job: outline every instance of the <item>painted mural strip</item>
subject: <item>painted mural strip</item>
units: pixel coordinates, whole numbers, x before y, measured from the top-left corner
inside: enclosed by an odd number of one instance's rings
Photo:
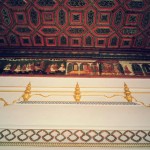
[[[146,77],[150,78],[150,62],[148,61],[128,61],[108,60],[110,61],[104,60],[86,60],[62,59],[1,59],[0,62],[0,75],[5,76],[11,75],[11,76],[15,75],[16,76],[37,76],[35,75],[42,76],[61,76],[65,77],[70,76],[74,76],[83,77],[81,76],[88,77],[121,77],[142,77],[142,78]]]

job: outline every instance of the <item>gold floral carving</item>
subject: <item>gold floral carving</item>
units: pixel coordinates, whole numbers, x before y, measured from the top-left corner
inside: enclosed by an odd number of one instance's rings
[[[23,95],[22,96],[22,97],[24,101],[28,101],[31,96],[31,83],[29,83],[26,88],[26,90],[25,90]]]

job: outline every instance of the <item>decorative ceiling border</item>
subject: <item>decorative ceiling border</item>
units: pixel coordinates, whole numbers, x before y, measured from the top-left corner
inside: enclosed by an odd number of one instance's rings
[[[112,143],[108,144],[102,143],[92,144],[94,143],[88,144],[90,143],[82,144],[78,143],[74,144],[70,143],[50,143],[46,142],[48,143],[41,142],[37,143],[35,142],[29,143],[31,142],[24,142],[26,143],[22,142],[0,142],[0,146],[20,146],[18,147],[22,146],[21,147],[25,146],[44,147],[150,147],[150,144],[148,143],[139,143],[141,144],[136,143],[134,144],[130,143],[126,144],[128,143],[120,144],[121,143],[110,144]]]
[[[149,16],[149,4],[148,0],[107,0],[92,0],[76,0],[74,3],[74,0],[48,0],[43,2],[42,0],[28,0],[30,1],[22,0],[13,1],[11,0],[1,0],[0,3],[1,12],[0,13],[1,18],[0,25],[0,46],[45,46],[52,47],[56,46],[87,47],[112,48],[150,48],[149,29],[150,25]]]
[[[0,146],[24,146],[53,147],[150,147],[150,131],[148,130],[90,130],[70,129],[0,129]]]
[[[11,47],[7,48],[5,47],[1,47],[0,50],[0,57],[3,58],[37,58],[43,58],[51,59],[56,58],[62,58],[85,59],[98,59],[102,60],[102,59],[106,60],[110,59],[119,60],[150,60],[150,54],[148,49],[107,49],[89,48],[75,47],[77,48],[69,47],[52,47],[54,48],[48,47],[50,48],[46,47]]]

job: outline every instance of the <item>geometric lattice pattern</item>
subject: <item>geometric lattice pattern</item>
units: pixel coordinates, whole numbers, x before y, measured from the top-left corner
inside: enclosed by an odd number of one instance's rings
[[[38,143],[42,143],[43,146],[45,141],[46,145],[48,143],[53,144],[59,144],[57,145],[58,147],[60,143],[67,144],[100,144],[108,144],[112,143],[115,144],[115,143],[119,144],[123,143],[134,144],[150,144],[150,131],[137,130],[135,131],[128,130],[124,131],[114,130],[66,130],[65,129],[59,130],[34,129],[1,129],[0,132],[0,144],[7,142],[18,143],[18,142],[29,143],[31,142],[30,146],[33,143],[38,145]]]
[[[87,143],[95,144],[98,143],[150,143],[150,131],[136,130],[133,131],[129,130],[122,130],[124,131],[116,130],[73,130],[64,129],[60,130],[56,129],[52,130],[44,129],[0,129],[0,143],[3,142],[38,142],[65,143],[82,143],[80,144]]]
[[[126,106],[131,105],[139,105],[133,102],[77,102],[79,103],[75,102],[71,102],[57,101],[30,101],[26,102],[22,101],[20,102],[17,103],[20,104],[74,104],[87,105],[85,104],[90,105],[88,104],[93,105],[125,105],[123,106],[128,105]]]
[[[81,0],[29,0],[31,1],[23,0],[0,0],[0,46],[51,46],[49,47],[58,46],[85,47],[112,48],[139,48],[150,49],[150,5],[149,0]]]

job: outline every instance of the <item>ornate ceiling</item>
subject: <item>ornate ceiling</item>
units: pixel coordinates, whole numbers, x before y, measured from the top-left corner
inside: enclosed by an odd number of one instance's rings
[[[45,46],[52,47],[56,46],[63,47],[61,46],[70,47],[84,47],[111,48],[119,49],[126,48],[137,48],[150,49],[150,0],[0,0],[0,46]]]

